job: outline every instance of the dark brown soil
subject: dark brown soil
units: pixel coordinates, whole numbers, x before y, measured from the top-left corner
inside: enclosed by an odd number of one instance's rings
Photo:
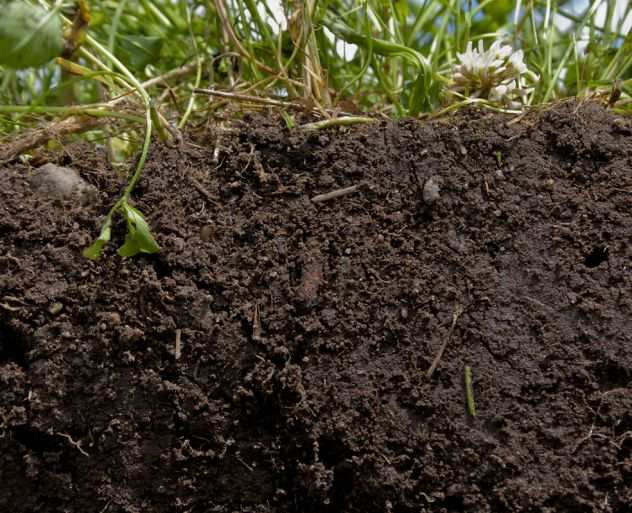
[[[80,256],[123,185],[98,154],[72,147],[55,159],[76,169],[100,191],[98,203],[84,209],[35,195],[28,184],[29,169],[17,164],[0,169],[0,512],[212,513],[629,512],[632,504],[632,122],[615,118],[597,104],[567,104],[517,120],[475,111],[432,124],[408,121],[318,132],[288,131],[275,116],[247,118],[232,131],[192,137],[178,149],[155,145],[134,201],[149,219],[163,252],[125,261],[114,255],[116,243],[96,265]],[[465,365],[472,368],[476,417],[466,409]],[[315,204],[311,197],[358,184],[355,193]],[[446,349],[429,379],[426,374],[445,343]],[[431,180],[440,185],[439,198],[433,203]],[[178,332],[182,354],[175,358]],[[115,229],[119,245],[124,229]]]

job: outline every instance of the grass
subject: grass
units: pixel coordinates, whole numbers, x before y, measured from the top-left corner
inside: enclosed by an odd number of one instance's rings
[[[59,58],[38,68],[15,70],[0,67],[0,142],[43,122],[54,123],[63,117],[99,116],[104,122],[85,136],[106,141],[113,162],[124,162],[140,151],[123,195],[110,212],[103,232],[86,254],[96,258],[109,237],[112,216],[121,215],[127,220],[131,241],[122,254],[157,251],[157,245],[146,237],[141,214],[130,205],[130,195],[140,176],[152,136],[172,137],[181,129],[202,123],[210,116],[220,116],[228,105],[242,102],[249,108],[275,108],[282,111],[289,126],[294,124],[292,110],[311,110],[317,119],[309,128],[343,124],[347,113],[354,113],[356,122],[368,113],[392,117],[441,115],[472,104],[493,109],[515,111],[569,97],[598,95],[611,99],[611,107],[622,113],[632,113],[632,6],[626,0],[514,0],[302,0],[277,4],[250,0],[86,0],[70,1],[22,0],[26,4],[36,4],[63,14],[68,49]],[[469,42],[483,41],[486,49],[497,39],[524,53],[524,63],[539,78],[518,109],[451,88],[454,68]]]

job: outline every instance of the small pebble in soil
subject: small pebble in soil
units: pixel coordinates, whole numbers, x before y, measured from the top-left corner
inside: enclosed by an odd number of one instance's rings
[[[325,174],[320,177],[318,181],[318,185],[325,188],[329,188],[334,186],[335,184],[335,180],[331,175],[327,175]]]
[[[440,189],[439,184],[437,179],[431,176],[425,183],[423,189],[423,199],[425,203],[430,204],[434,204],[440,197]]]
[[[71,168],[59,166],[49,163],[38,168],[31,178],[30,182],[32,187],[35,191],[53,198],[67,200],[71,199],[85,205],[95,200],[97,195],[96,188],[87,182],[79,175],[77,171]]]
[[[123,362],[129,364],[134,363],[136,359],[134,355],[129,351],[126,351],[122,353],[123,359],[122,357]]]
[[[56,315],[60,313],[63,308],[62,304],[58,302],[55,302],[49,306],[48,310],[52,315]]]
[[[106,314],[106,319],[111,325],[116,326],[120,325],[121,323],[121,317],[119,313],[115,312],[110,312]]]
[[[213,240],[213,233],[214,235],[213,225],[207,224],[200,229],[200,240],[201,238],[204,242],[208,242],[212,240]]]
[[[120,331],[120,340],[126,342],[135,342],[139,340],[144,336],[144,332],[138,328],[131,327],[126,325]]]

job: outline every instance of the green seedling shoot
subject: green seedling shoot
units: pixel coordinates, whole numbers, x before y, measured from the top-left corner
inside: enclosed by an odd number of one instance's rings
[[[149,95],[139,81],[127,68],[124,64],[96,40],[88,36],[87,42],[108,58],[113,65],[118,68],[127,83],[133,87],[142,100],[145,108],[145,132],[141,152],[135,169],[121,197],[110,210],[103,225],[99,236],[89,247],[84,250],[83,255],[89,259],[96,260],[101,256],[103,248],[110,241],[113,214],[119,214],[126,220],[127,230],[124,244],[118,249],[118,254],[123,257],[130,257],[142,253],[156,253],[161,249],[151,234],[149,226],[145,220],[143,214],[129,203],[131,193],[139,180],[148,154],[153,128],[157,127],[160,135],[160,122],[155,108]]]
[[[286,111],[281,111],[281,114],[285,123],[287,128],[291,130],[292,129],[296,126],[296,122],[293,115],[292,115]]]
[[[117,253],[123,257],[129,257],[134,256],[140,253],[156,253],[161,249],[153,237],[149,227],[142,214],[139,210],[130,205],[126,200],[119,200],[115,206],[109,213],[98,237],[91,246],[84,250],[83,255],[88,258],[96,261],[101,255],[103,247],[109,242],[111,235],[112,215],[117,212],[125,218],[127,226],[127,232],[124,244],[119,248]]]
[[[113,216],[118,213],[126,220],[127,232],[124,243],[118,250],[118,254],[123,257],[131,257],[141,253],[156,253],[161,249],[151,234],[149,226],[145,220],[143,214],[129,203],[130,195],[140,177],[147,155],[151,138],[152,123],[151,108],[147,107],[146,133],[141,155],[134,173],[121,197],[110,210],[102,227],[99,237],[87,248],[83,251],[83,255],[92,260],[97,260],[101,256],[103,248],[110,241],[112,220]]]
[[[464,373],[465,386],[466,396],[466,402],[468,414],[472,417],[476,417],[476,409],[474,397],[473,386],[472,372],[471,367],[466,365]]]
[[[98,238],[87,248],[83,251],[83,255],[92,260],[97,260],[101,256],[103,248],[109,241],[111,237],[111,229],[113,216],[118,213],[126,220],[127,230],[124,244],[118,250],[118,254],[123,257],[131,257],[141,253],[156,253],[161,249],[153,237],[150,229],[142,213],[129,203],[130,195],[139,179],[147,156],[151,134],[151,111],[147,109],[147,131],[140,158],[134,173],[121,197],[110,210],[102,227]]]

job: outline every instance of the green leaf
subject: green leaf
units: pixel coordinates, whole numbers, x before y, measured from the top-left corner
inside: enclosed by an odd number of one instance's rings
[[[87,258],[95,261],[98,260],[101,255],[103,247],[105,246],[110,239],[111,235],[111,217],[108,216],[101,230],[99,237],[94,241],[92,245],[85,249],[82,254]]]
[[[510,19],[511,15],[515,8],[515,4],[514,0],[495,0],[485,4],[483,10],[488,19],[491,18],[497,27],[507,24]]]
[[[133,256],[139,253],[156,253],[161,249],[151,234],[150,229],[141,212],[127,203],[121,204],[121,212],[126,219],[128,231],[126,235],[125,242],[118,250],[119,255],[125,257]]]
[[[406,20],[409,15],[409,2],[405,0],[394,0],[393,5],[394,9],[398,16],[400,20]]]
[[[41,66],[61,54],[63,47],[63,34],[61,18],[57,10],[48,11],[38,6],[34,6],[23,2],[13,1],[5,5],[1,5],[2,11],[0,18],[0,65],[18,69]]]
[[[125,243],[119,248],[117,252],[120,256],[125,257],[131,257],[136,255],[141,252],[141,250],[138,244],[135,239],[132,237],[128,231],[125,238]]]
[[[150,36],[121,35],[117,40],[118,52],[123,61],[129,66],[137,70],[143,70],[148,64],[155,63],[159,59],[164,40],[162,37]]]
[[[91,260],[95,261],[99,259],[101,255],[103,247],[107,242],[100,239],[98,239],[93,242],[93,244],[87,248],[82,252],[83,256]]]
[[[296,125],[296,123],[294,117],[286,111],[281,111],[281,114],[288,129],[293,129]]]
[[[422,112],[431,112],[438,104],[438,98],[441,87],[440,82],[433,77],[429,68],[424,65],[415,80],[409,83],[404,98],[408,111],[408,115],[412,116],[416,116]]]

